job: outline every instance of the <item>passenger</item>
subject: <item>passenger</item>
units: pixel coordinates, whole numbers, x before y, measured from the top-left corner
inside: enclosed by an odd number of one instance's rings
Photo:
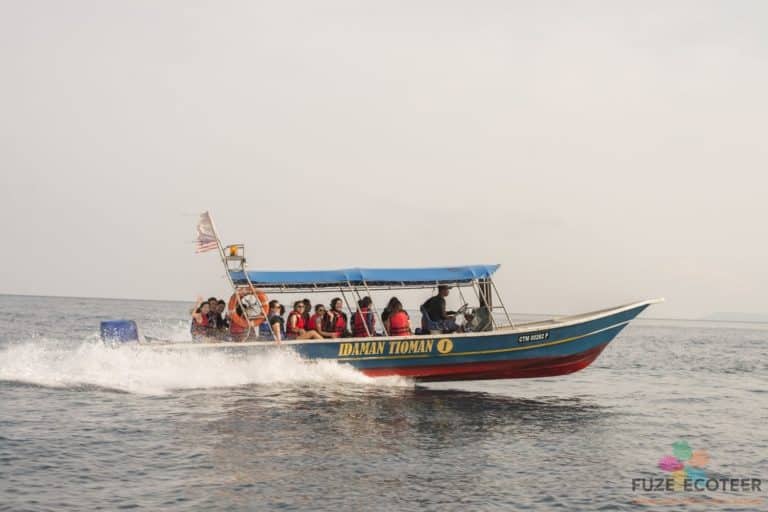
[[[308,326],[312,310],[312,305],[309,299],[305,298],[301,301],[304,305],[304,310],[303,315],[302,315],[305,321],[305,326]]]
[[[193,341],[204,341],[210,335],[210,325],[209,320],[210,306],[208,302],[203,302],[202,297],[199,297],[192,311],[192,320],[190,330]]]
[[[218,332],[223,326],[223,320],[219,306],[219,302],[217,298],[214,302],[208,301],[209,307],[209,311],[208,315],[209,319],[209,326],[216,336]]]
[[[396,297],[392,297],[382,312],[381,315],[382,322],[386,323],[386,322],[390,315],[392,311],[393,305],[396,301],[399,302],[397,298]]]
[[[324,331],[333,333],[332,338],[338,338],[345,337],[349,334],[347,330],[347,317],[343,309],[343,301],[339,298],[334,298],[330,304],[331,308],[325,318]]]
[[[249,337],[250,331],[251,333],[249,326],[256,327],[253,323],[253,320],[250,321],[244,313],[240,304],[237,304],[234,313],[231,315],[230,320],[229,331],[232,341],[237,342],[245,341]]]
[[[304,311],[305,305],[303,301],[296,301],[294,304],[294,309],[289,314],[287,319],[286,334],[286,339],[295,339],[299,340],[312,339],[322,339],[322,336],[316,330],[306,330],[305,327],[307,325],[304,320]]]
[[[358,308],[353,317],[352,323],[353,337],[366,337],[375,336],[375,319],[372,311],[369,309],[372,303],[371,297],[367,296],[361,299],[358,303]]]
[[[447,333],[454,332],[459,329],[455,319],[456,313],[452,311],[446,311],[446,298],[449,294],[450,286],[444,285],[439,285],[437,295],[430,298],[422,305],[422,309],[426,312],[430,320],[439,324],[441,329]]]
[[[389,312],[388,318],[384,322],[387,333],[391,336],[407,336],[412,334],[412,332],[409,315],[407,313],[403,308],[402,303],[395,297],[393,297],[388,304]]]
[[[229,332],[233,341],[245,341],[249,336],[249,334],[257,334],[259,325],[267,319],[268,305],[267,296],[259,289],[242,287],[238,289],[230,298],[228,306],[229,314]],[[257,316],[249,318],[248,311],[244,311],[240,303],[246,303],[245,298],[255,294],[261,306],[261,310]]]
[[[226,302],[223,300],[218,300],[217,310],[220,321],[220,329],[228,329],[229,325],[229,320],[226,314]]]
[[[277,300],[271,300],[269,303],[269,310],[267,314],[267,319],[275,340],[279,344],[283,337],[284,327],[284,319],[281,312],[284,309]]]
[[[323,329],[326,324],[326,318],[328,314],[324,305],[318,303],[315,307],[315,313],[310,318],[308,325],[308,329],[317,331],[323,338],[331,338],[335,337],[335,333],[332,331],[327,331]]]
[[[210,313],[214,314],[217,308],[218,300],[216,297],[215,297],[211,297],[206,301],[209,305]]]

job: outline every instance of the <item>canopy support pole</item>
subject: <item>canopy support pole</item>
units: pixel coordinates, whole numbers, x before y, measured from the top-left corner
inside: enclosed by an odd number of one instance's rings
[[[375,316],[378,316],[382,326],[382,330],[383,330],[385,336],[389,336],[388,335],[383,319],[379,313],[373,301],[372,300],[371,305],[372,309]],[[371,294],[370,290],[366,281],[364,280],[363,279],[363,283],[366,289],[368,296],[372,295]]]
[[[362,299],[357,288],[352,286],[349,280],[347,282],[349,287],[353,290],[358,299],[358,307],[359,305],[359,301]],[[371,337],[371,334],[368,328],[367,323],[363,317],[362,322],[368,337]],[[354,320],[357,310],[351,318],[351,329],[353,332],[354,337]],[[358,310],[359,312],[359,307]]]
[[[481,283],[478,279],[477,286],[477,290],[481,307],[485,307],[488,311],[491,323],[495,331],[498,327],[493,314],[493,308],[492,297],[490,287],[488,284],[488,279],[484,278]]]
[[[510,316],[507,310],[500,294],[492,278],[489,277],[488,279],[495,294],[501,305],[501,309],[502,309],[508,322],[508,326],[513,326]]]
[[[212,230],[217,243],[218,252],[228,280],[237,299],[238,304],[245,315],[245,309],[241,300],[241,298],[237,292],[237,288],[233,280],[232,280],[223,247],[221,243],[220,238],[210,211],[205,211],[210,221]],[[245,267],[245,260],[243,260],[242,269],[248,283],[250,284]],[[251,330],[250,320],[248,323],[248,334],[246,338],[251,336]]]
[[[225,273],[236,297],[239,305],[243,314],[248,321],[248,334],[246,338],[250,336],[253,330],[250,320],[246,313],[246,309],[237,290],[237,286],[232,279],[229,270],[225,253],[217,230],[212,216],[210,212],[206,211],[207,214],[210,221],[212,230],[217,243],[218,252],[225,270]],[[246,269],[245,258],[243,258],[242,265],[242,272],[251,291],[255,291],[255,288],[251,282]],[[274,341],[279,343],[270,325],[270,334]],[[265,317],[265,321],[269,322],[267,315],[261,310]]]
[[[454,285],[457,289],[459,293],[459,294],[462,304],[465,304],[466,302],[465,298],[462,291],[461,287],[455,284]]]
[[[345,295],[344,290],[341,286],[340,291],[345,304],[347,307],[349,314],[349,319],[353,319],[354,313],[351,308],[349,302],[346,297],[346,293]],[[346,328],[350,328],[350,326],[348,325],[344,327]]]

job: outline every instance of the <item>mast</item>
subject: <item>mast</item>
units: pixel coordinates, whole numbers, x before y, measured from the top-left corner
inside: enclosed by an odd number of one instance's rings
[[[212,216],[207,209],[204,213],[206,214],[210,223],[217,244],[218,252],[228,280],[239,305],[245,317],[248,321],[248,337],[253,331],[253,327],[246,312],[247,308],[244,305],[238,291],[238,285],[235,284],[230,273],[230,262],[236,262],[239,266],[237,270],[242,272],[251,292],[256,290],[251,282],[246,269],[246,260],[244,254],[244,245],[240,244],[226,246],[230,253],[229,257],[226,253],[221,241]],[[270,325],[270,334],[274,341],[278,341]],[[261,310],[265,317],[265,321],[268,321],[267,315]]]

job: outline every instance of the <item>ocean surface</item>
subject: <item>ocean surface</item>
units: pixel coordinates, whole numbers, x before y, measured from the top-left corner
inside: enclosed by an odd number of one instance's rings
[[[100,319],[135,318],[144,334],[180,340],[188,339],[187,303],[0,296],[0,510],[383,510],[768,510],[768,325],[638,320],[625,329],[590,368],[559,378],[420,385],[400,378],[370,379],[344,365],[307,363],[280,351],[237,358],[220,353],[169,353],[102,346],[97,333]],[[682,492],[633,490],[633,480],[668,477],[657,465],[679,440],[708,455],[704,469],[708,478],[759,478],[763,483],[760,492]]]

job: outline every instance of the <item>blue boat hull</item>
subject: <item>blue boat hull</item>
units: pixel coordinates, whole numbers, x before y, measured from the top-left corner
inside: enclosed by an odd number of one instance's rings
[[[485,333],[397,337],[344,339],[331,342],[294,342],[286,344],[304,358],[312,360],[333,360],[350,365],[371,376],[385,376],[398,375],[424,381],[466,380],[545,377],[568,374],[588,367],[625,326],[653,302],[650,301],[558,321],[536,323]]]

